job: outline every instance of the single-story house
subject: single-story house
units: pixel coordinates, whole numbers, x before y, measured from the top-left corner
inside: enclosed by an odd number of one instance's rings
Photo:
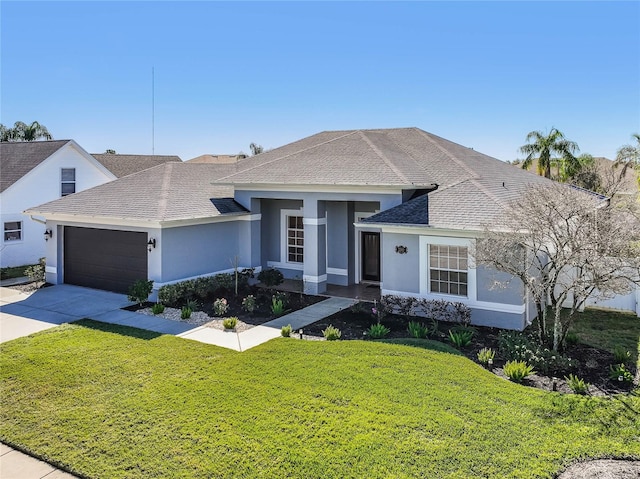
[[[308,293],[324,293],[328,284],[345,286],[366,283],[380,287],[381,293],[462,302],[471,307],[473,324],[522,329],[534,318],[535,310],[517,279],[498,289],[495,282],[505,279],[504,274],[473,264],[472,245],[486,224],[498,224],[507,202],[519,197],[528,185],[550,181],[414,127],[397,129],[326,131],[231,164],[167,163],[28,210],[28,214],[44,217],[54,236],[47,243],[47,281],[54,283],[69,283],[124,292],[138,278],[152,279],[156,289],[164,284],[230,270],[237,259],[239,267],[277,268],[288,278],[301,278]]]
[[[168,161],[182,161],[176,156],[126,155],[92,155],[87,152],[73,140],[54,140],[50,141],[16,142],[0,142],[0,200],[2,231],[3,236],[0,248],[0,266],[4,267],[38,263],[39,258],[45,256],[45,243],[42,237],[47,229],[42,218],[40,222],[32,220],[22,212],[31,207],[90,188]]]

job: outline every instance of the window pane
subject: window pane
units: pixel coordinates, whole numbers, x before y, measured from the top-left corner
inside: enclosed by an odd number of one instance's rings
[[[75,183],[62,183],[62,196],[64,196],[75,193]]]
[[[75,181],[75,168],[68,168],[70,169],[63,168],[61,173],[61,177],[62,181]]]
[[[467,283],[468,279],[468,260],[467,258],[468,252],[466,247],[459,246],[437,245],[429,245],[429,260],[430,286],[431,292],[444,294],[459,295],[466,296],[468,291]]]
[[[4,225],[4,229],[5,231],[12,230],[16,230],[21,229],[21,222],[5,222]]]

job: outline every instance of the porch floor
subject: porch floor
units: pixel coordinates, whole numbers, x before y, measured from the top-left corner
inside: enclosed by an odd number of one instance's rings
[[[348,298],[371,302],[380,300],[380,289],[378,284],[357,284],[346,286],[328,284],[326,292],[321,294],[322,296]],[[290,279],[285,279],[283,283],[274,289],[282,291],[300,293],[303,285],[300,280]]]

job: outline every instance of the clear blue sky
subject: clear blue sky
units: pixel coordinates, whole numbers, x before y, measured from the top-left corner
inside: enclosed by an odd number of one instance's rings
[[[72,138],[90,152],[151,153],[151,70],[155,69],[155,154],[178,154],[185,160],[201,154],[248,152],[251,141],[270,149],[323,130],[415,126],[504,160],[515,159],[528,131],[559,128],[586,153],[613,158],[618,147],[631,141],[631,133],[640,131],[640,2],[282,2],[21,2],[1,1],[1,123],[38,120],[57,138]]]

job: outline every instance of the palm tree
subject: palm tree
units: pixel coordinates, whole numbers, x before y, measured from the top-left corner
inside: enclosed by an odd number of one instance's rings
[[[614,165],[616,166],[622,165],[622,169],[620,173],[620,178],[624,177],[628,169],[640,168],[640,134],[636,133],[632,134],[632,136],[636,141],[636,145],[625,145],[620,148],[617,153]]]
[[[551,178],[551,164],[555,162],[562,164],[562,170],[569,176],[579,169],[579,163],[574,155],[579,149],[576,143],[568,140],[564,137],[563,133],[553,127],[546,137],[541,131],[532,131],[527,135],[526,140],[529,143],[521,147],[520,151],[528,156],[522,161],[522,168],[526,169],[530,166],[534,159],[538,158],[538,174],[543,175],[547,178]],[[556,158],[552,155],[560,155]]]
[[[28,125],[23,122],[19,121],[15,123],[13,128],[8,128],[3,125],[0,125],[0,141],[34,141],[43,138],[48,140],[52,139],[52,135],[48,131],[46,127],[35,121]]]

